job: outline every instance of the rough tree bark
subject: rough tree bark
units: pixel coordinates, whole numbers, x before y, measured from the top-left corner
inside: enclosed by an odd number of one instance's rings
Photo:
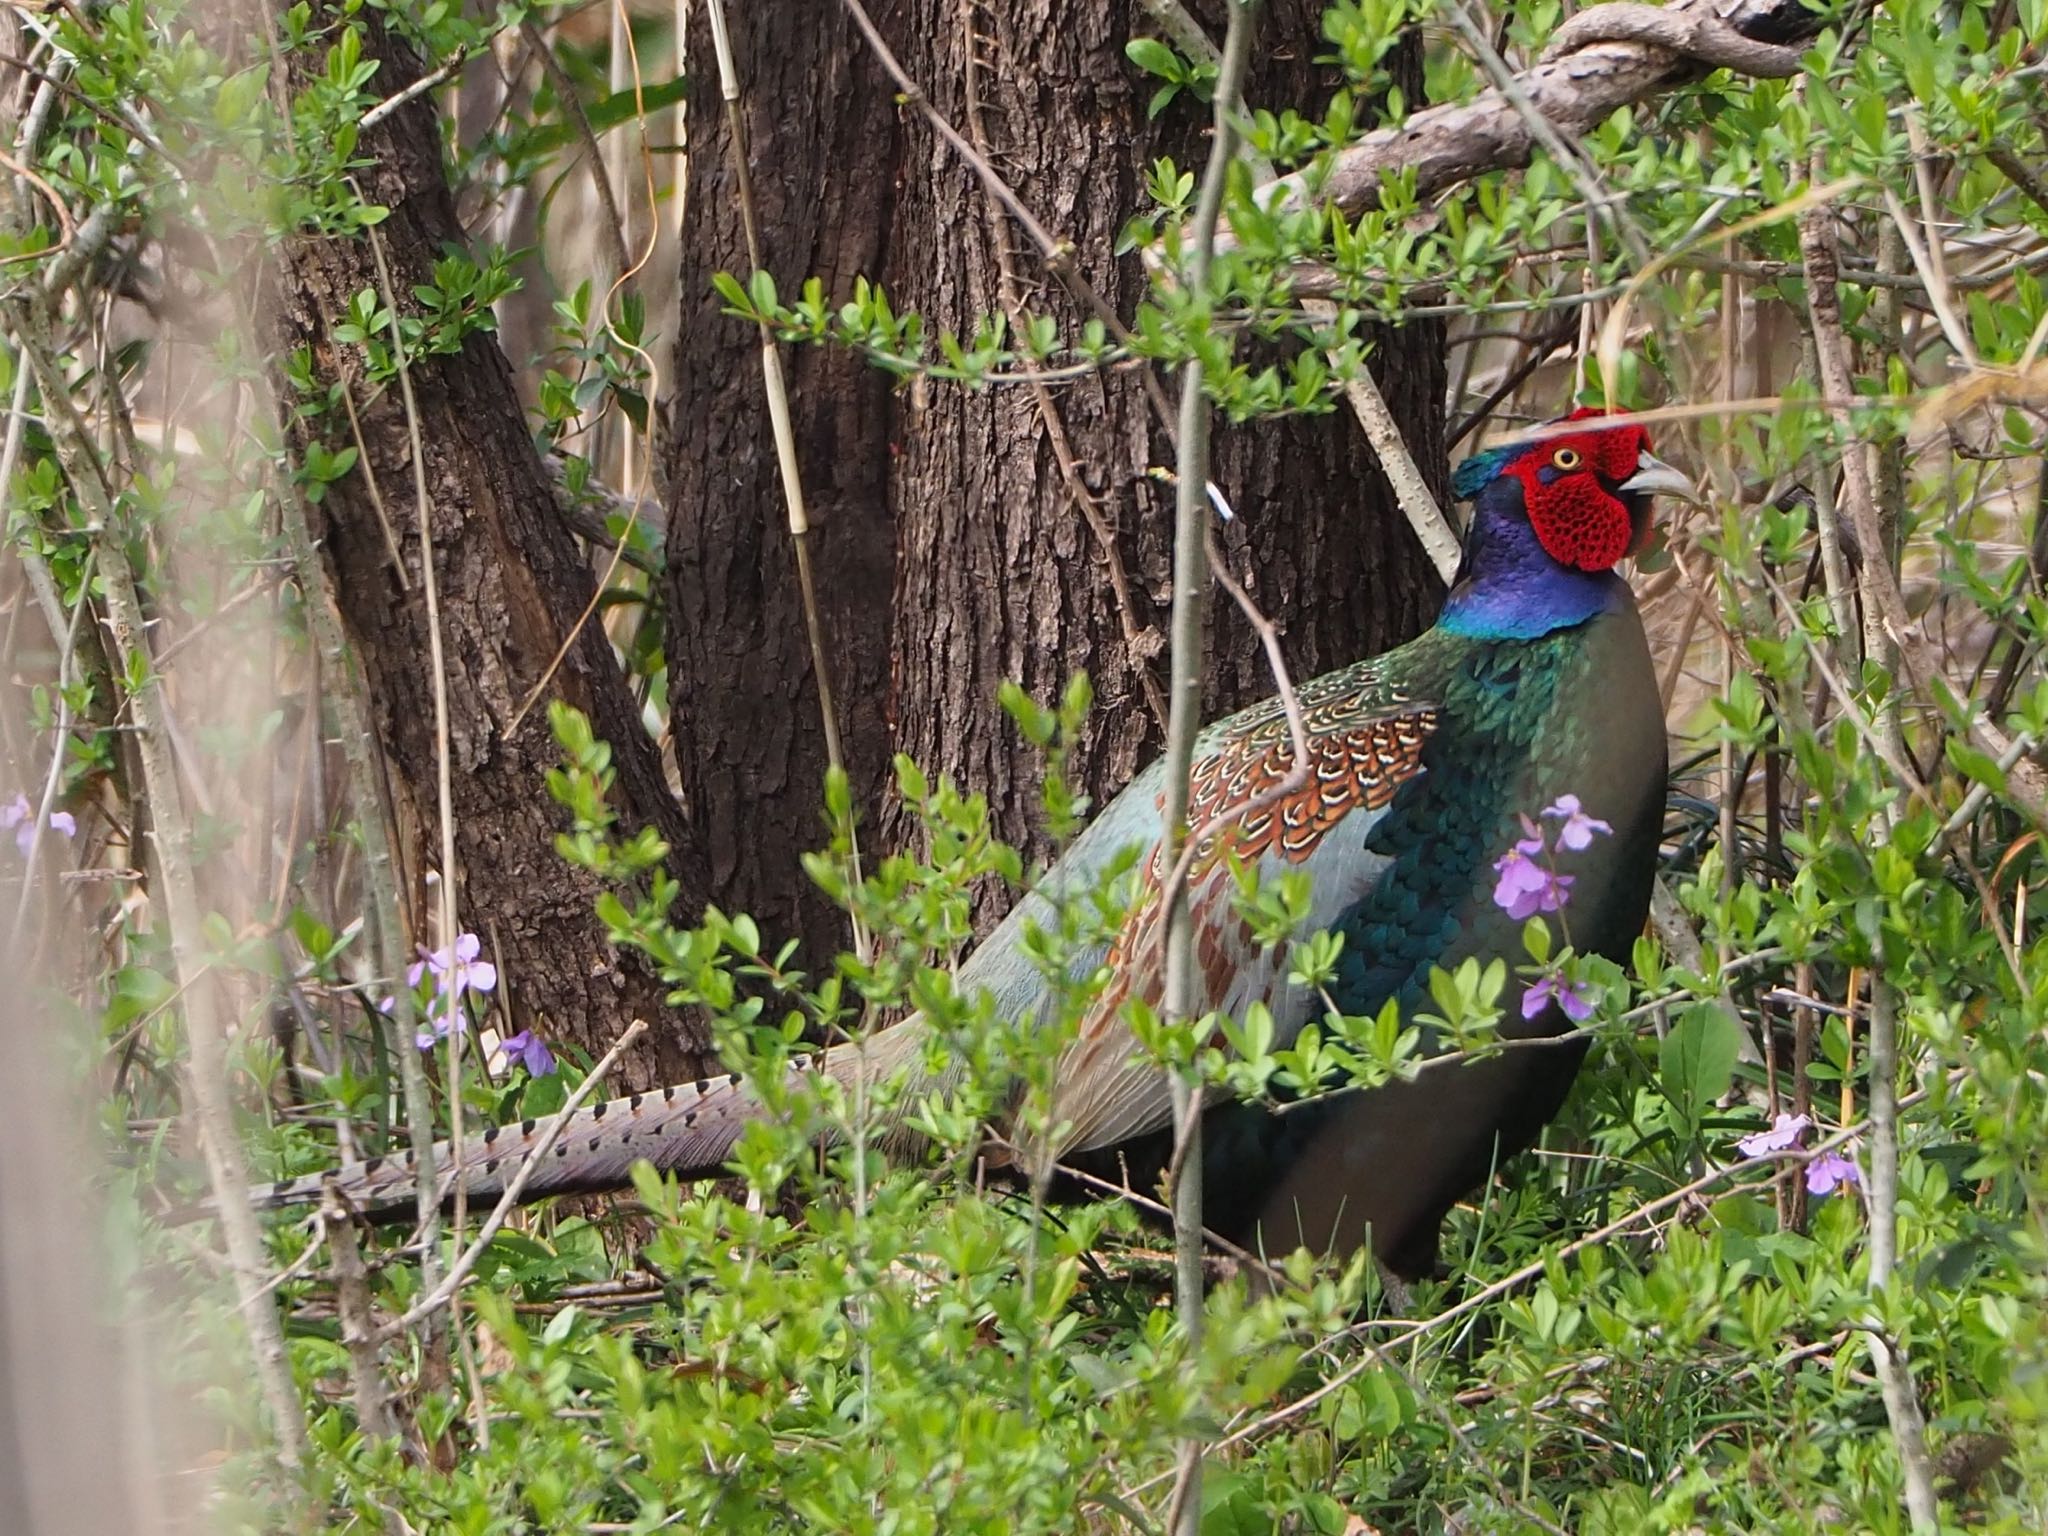
[[[600,1055],[634,1016],[656,1026],[622,1073],[636,1087],[699,1072],[711,1058],[697,1026],[663,1002],[663,987],[643,966],[613,950],[593,912],[595,885],[563,864],[552,847],[563,816],[543,790],[544,771],[557,761],[543,701],[559,697],[584,710],[613,749],[619,779],[613,799],[631,827],[650,822],[677,848],[677,873],[691,894],[704,890],[683,822],[624,680],[596,623],[584,624],[542,700],[514,730],[512,718],[584,611],[594,586],[588,566],[563,526],[499,347],[477,334],[455,355],[414,359],[410,369],[420,415],[445,644],[461,920],[501,962],[516,1025]],[[276,321],[280,355],[309,347],[320,379],[348,381],[367,450],[356,471],[328,488],[313,530],[327,545],[343,620],[363,660],[402,827],[424,832],[408,865],[417,877],[438,848],[434,688],[419,563],[419,527],[408,422],[398,386],[366,387],[360,349],[334,341],[332,329],[354,294],[380,284],[369,240],[303,237],[281,247]],[[391,210],[378,232],[402,308],[447,243],[463,239],[445,180],[433,102],[421,97],[363,136],[362,151],[373,163],[358,173],[366,198]],[[366,51],[384,60],[373,87],[389,94],[416,78],[417,62],[363,11]],[[409,590],[401,588],[365,475],[374,476],[402,553]],[[292,428],[337,448],[349,441],[346,417],[323,416]],[[317,57],[291,59],[295,79],[322,68]]]
[[[1073,767],[1099,803],[1157,751],[1163,724],[1148,707],[1140,669],[1157,667],[1169,598],[1174,489],[1148,472],[1175,459],[1134,375],[1125,371],[1058,388],[1044,405],[1025,390],[934,392],[928,407],[899,412],[892,498],[898,521],[895,706],[900,750],[987,793],[1000,835],[1040,853],[1037,764],[994,705],[996,685],[1011,677],[1040,699],[1054,695],[1072,670],[1090,671],[1100,705]],[[1138,4],[1072,0],[966,8],[957,0],[911,0],[894,44],[937,107],[959,126],[978,121],[991,160],[1055,236],[1071,243],[1086,278],[1128,319],[1148,289],[1139,260],[1112,254],[1123,223],[1147,205],[1144,186],[1157,155],[1200,164],[1208,109],[1186,92],[1153,124],[1144,115],[1153,82],[1126,60],[1125,42],[1157,31]],[[1342,415],[1257,424],[1218,437],[1213,476],[1240,514],[1223,541],[1250,592],[1283,629],[1290,666],[1305,677],[1412,637],[1431,617],[1441,590],[1355,423]],[[1031,311],[1056,315],[1073,335],[1083,317],[965,167],[918,121],[912,131],[890,245],[889,290],[933,325],[969,332],[980,314],[1003,307],[1000,241]],[[1435,323],[1375,333],[1378,374],[1418,461],[1440,476],[1445,379],[1441,329]],[[1318,112],[1341,77],[1310,62],[1319,51],[1320,0],[1279,0],[1263,19],[1247,101]],[[1270,694],[1274,683],[1255,636],[1228,602],[1216,604],[1206,669],[1210,715]],[[1054,418],[1115,541],[1107,555],[1073,501],[1054,447]],[[1399,59],[1409,100],[1422,99],[1418,48]],[[1132,613],[1122,615],[1108,572],[1111,557],[1127,572]]]
[[[724,104],[717,86],[706,6],[693,6],[687,58],[704,62],[688,105],[687,227],[683,239],[672,385],[661,404],[669,446],[661,465],[669,514],[667,651],[673,740],[691,826],[705,852],[713,900],[756,916],[768,935],[801,934],[806,956],[828,956],[848,941],[845,923],[802,877],[797,856],[822,844],[821,796],[826,759],[754,325],[725,316],[710,284],[714,272],[749,273]],[[897,178],[897,117],[889,87],[835,3],[729,4],[762,258],[785,296],[816,274],[836,300],[850,297],[855,276],[878,272]],[[888,645],[894,538],[889,512],[889,381],[858,357],[807,348],[785,354],[822,605],[856,804],[874,804],[888,760]]]
[[[1147,474],[1173,458],[1130,374],[1057,387],[1045,403],[1018,386],[975,394],[947,385],[891,392],[883,375],[843,355],[798,355],[797,434],[830,584],[828,622],[857,784],[886,844],[908,830],[875,792],[891,749],[988,794],[1000,834],[1038,852],[1037,766],[994,702],[1004,678],[1048,697],[1079,667],[1094,676],[1099,706],[1074,767],[1100,804],[1154,749],[1160,727],[1148,702],[1167,602],[1172,491]],[[802,931],[808,946],[842,943],[840,924],[791,895],[796,851],[815,845],[822,752],[750,327],[719,314],[709,275],[746,267],[719,100],[707,89],[690,102],[692,158],[669,459],[670,664],[679,766],[709,850],[713,896]],[[859,274],[882,278],[896,307],[964,333],[1013,294],[1027,309],[1078,324],[1071,306],[1014,228],[992,216],[980,184],[881,74],[837,6],[783,2],[734,10],[764,254],[782,292],[813,273],[841,303]],[[993,8],[945,0],[869,6],[905,66],[955,124],[988,144],[989,156],[1126,317],[1145,290],[1139,263],[1112,253],[1156,154],[1196,158],[1204,119],[1198,103],[1146,122],[1147,83],[1124,58],[1123,43],[1152,29],[1131,0],[1050,0]],[[1227,433],[1217,447],[1217,478],[1244,516],[1224,536],[1236,568],[1285,631],[1290,662],[1304,676],[1403,640],[1426,624],[1441,591],[1353,423],[1335,415]],[[1444,375],[1441,332],[1434,325],[1379,335],[1376,371],[1421,463],[1439,474]],[[1282,0],[1266,23],[1252,100],[1318,108],[1336,81],[1317,67],[1319,4]],[[1271,680],[1250,630],[1229,613],[1212,630],[1212,708],[1270,693]],[[1070,490],[1061,457],[1068,454],[1111,540],[1107,551]],[[1417,54],[1402,57],[1409,100],[1421,99]],[[692,58],[709,57],[708,35],[691,39]]]

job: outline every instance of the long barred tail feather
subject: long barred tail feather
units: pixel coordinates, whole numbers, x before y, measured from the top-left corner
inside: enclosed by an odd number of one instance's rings
[[[555,1195],[601,1193],[630,1187],[630,1169],[643,1158],[659,1171],[687,1178],[718,1177],[746,1125],[765,1111],[738,1073],[612,1099],[578,1109],[530,1175],[520,1195],[523,1204]],[[250,1189],[251,1205],[266,1210],[318,1203],[331,1183],[348,1206],[374,1222],[402,1222],[417,1209],[416,1158],[409,1151]],[[446,1141],[436,1146],[437,1179],[444,1208],[452,1204],[459,1177],[472,1210],[496,1201],[547,1133],[553,1117],[539,1117],[516,1125],[490,1126],[464,1139],[460,1169],[454,1168]],[[914,1018],[869,1040],[864,1052],[841,1046],[798,1059],[788,1069],[793,1077],[821,1069],[849,1085],[863,1073],[878,1081],[914,1059],[921,1046],[922,1030]]]
[[[567,1193],[594,1193],[628,1186],[631,1166],[643,1157],[660,1169],[694,1177],[715,1176],[748,1120],[760,1111],[736,1074],[728,1079],[701,1080],[579,1108],[528,1180],[521,1195],[529,1201]],[[417,1209],[415,1156],[410,1150],[252,1189],[251,1202],[261,1210],[316,1203],[331,1182],[348,1206],[374,1220],[401,1220]],[[542,1142],[552,1116],[492,1127],[464,1139],[460,1175],[471,1208],[497,1200],[526,1157]],[[445,1141],[436,1145],[436,1162],[443,1206],[453,1201],[458,1176]]]

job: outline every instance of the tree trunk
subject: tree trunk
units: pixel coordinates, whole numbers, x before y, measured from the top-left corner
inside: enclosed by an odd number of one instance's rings
[[[515,1025],[600,1055],[635,1016],[656,1026],[621,1072],[634,1087],[694,1074],[710,1060],[702,1031],[663,1001],[665,988],[642,964],[613,950],[592,910],[597,885],[566,866],[552,847],[565,818],[544,791],[544,772],[557,761],[544,706],[559,697],[584,710],[613,749],[618,781],[612,799],[630,829],[651,822],[676,850],[675,871],[693,898],[705,888],[683,822],[602,628],[585,620],[538,703],[514,727],[514,717],[590,604],[592,573],[563,525],[501,351],[490,336],[470,335],[459,354],[416,358],[410,368],[429,495],[448,697],[460,921],[500,963]],[[300,237],[282,246],[278,322],[281,355],[309,347],[319,379],[348,381],[367,450],[355,471],[329,487],[314,519],[330,555],[340,613],[363,660],[402,827],[418,831],[410,870],[439,862],[434,680],[419,557],[419,518],[405,405],[398,385],[366,386],[360,348],[336,342],[331,330],[355,293],[381,287],[370,240]],[[447,242],[462,243],[442,166],[440,133],[430,98],[420,98],[362,137],[364,196],[391,209],[378,231],[402,312]],[[395,92],[418,74],[411,53],[361,12],[367,52],[384,59],[373,88]],[[293,425],[336,450],[351,440],[340,410]],[[366,476],[374,476],[400,550],[407,587],[401,587]],[[295,77],[319,71],[318,57],[293,58]]]
[[[995,706],[996,685],[1008,678],[1046,699],[1078,668],[1092,673],[1099,705],[1073,769],[1100,804],[1157,750],[1163,724],[1147,705],[1147,669],[1165,670],[1159,643],[1169,602],[1174,488],[1147,472],[1175,459],[1135,375],[1122,371],[1059,387],[1043,403],[1026,390],[936,391],[927,410],[904,409],[894,437],[903,449],[891,493],[898,520],[895,707],[899,750],[986,793],[1001,836],[1044,854],[1038,814],[1038,765]],[[1061,0],[963,11],[957,0],[914,0],[894,43],[938,108],[970,135],[1056,238],[1072,243],[1080,270],[1127,320],[1148,290],[1139,260],[1112,255],[1122,225],[1148,205],[1143,188],[1159,154],[1197,168],[1206,152],[1207,106],[1184,92],[1154,125],[1144,116],[1153,83],[1126,60],[1124,43],[1154,30],[1136,3]],[[1219,436],[1212,474],[1239,514],[1222,540],[1249,592],[1283,631],[1290,666],[1303,678],[1407,639],[1428,622],[1441,590],[1354,421],[1340,415],[1254,424]],[[1002,246],[1031,312],[1056,315],[1070,336],[1083,317],[969,171],[917,121],[890,244],[890,293],[936,328],[970,332],[980,314],[1003,307]],[[1433,473],[1440,464],[1445,382],[1441,328],[1434,324],[1376,333],[1376,369],[1419,462]],[[1317,112],[1338,78],[1308,62],[1319,49],[1320,0],[1277,0],[1263,20],[1247,100]],[[1254,632],[1222,599],[1209,635],[1208,704],[1212,715],[1273,693],[1275,684]],[[1092,534],[1058,465],[1056,426],[1115,541],[1109,551]],[[1402,58],[1408,100],[1421,100],[1419,48]],[[1110,562],[1122,565],[1131,608],[1121,612]]]
[[[978,394],[947,384],[897,390],[858,358],[815,350],[794,354],[796,430],[827,582],[825,615],[859,803],[895,844],[913,833],[878,789],[892,749],[987,794],[1000,834],[1040,854],[1037,763],[995,703],[1005,678],[1050,697],[1077,668],[1092,673],[1099,704],[1073,768],[1099,805],[1155,748],[1173,492],[1147,472],[1173,458],[1132,374],[1099,375],[1038,396],[1014,384]],[[720,99],[705,89],[691,100],[689,203],[670,427],[669,655],[677,753],[694,824],[706,843],[713,897],[806,937],[808,954],[843,943],[843,923],[799,894],[795,854],[817,844],[822,748],[752,328],[720,313],[710,274],[748,271]],[[894,307],[964,334],[1014,301],[1078,334],[1081,316],[972,174],[880,71],[840,7],[782,2],[731,11],[765,261],[785,296],[816,274],[834,305],[850,299],[856,275],[883,279]],[[1146,291],[1139,262],[1112,253],[1157,154],[1198,163],[1208,115],[1188,97],[1148,124],[1149,84],[1124,57],[1124,42],[1151,29],[1133,0],[1038,0],[1025,6],[965,7],[957,0],[901,0],[869,9],[916,82],[987,155],[1126,318]],[[1237,571],[1284,634],[1290,663],[1303,677],[1402,641],[1427,623],[1441,591],[1354,422],[1334,415],[1222,433],[1215,474],[1241,515],[1223,536]],[[1376,333],[1375,370],[1425,472],[1440,477],[1445,376],[1440,326]],[[1309,62],[1320,47],[1318,0],[1277,0],[1265,23],[1252,100],[1317,110],[1337,79]],[[1211,635],[1210,704],[1219,711],[1272,692],[1272,677],[1251,629],[1222,603]],[[1399,51],[1396,72],[1411,102],[1422,100],[1418,47]],[[710,60],[709,27],[699,26],[689,57]]]
[[[691,827],[705,853],[713,900],[757,917],[767,935],[801,935],[808,962],[820,965],[849,941],[845,922],[802,876],[798,855],[823,845],[822,788],[827,762],[755,327],[725,315],[710,283],[715,272],[751,273],[706,8],[693,8],[687,55],[700,82],[688,103],[687,225],[683,235],[672,387],[661,405],[669,443],[661,464],[669,513],[667,647],[673,739]],[[835,2],[727,5],[739,76],[761,258],[786,297],[816,274],[835,303],[850,297],[855,276],[878,273],[898,169],[899,129],[889,87]],[[889,616],[895,541],[889,513],[889,380],[863,360],[834,349],[784,350],[824,623],[856,806],[875,805],[888,761]]]

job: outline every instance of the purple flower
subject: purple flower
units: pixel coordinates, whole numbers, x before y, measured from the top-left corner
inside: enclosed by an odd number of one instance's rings
[[[473,932],[459,935],[453,946],[429,953],[423,946],[418,952],[421,957],[407,969],[408,984],[418,986],[424,974],[433,973],[436,993],[459,992],[489,993],[495,989],[497,974],[494,964],[480,959],[481,947],[479,938]]]
[[[1566,981],[1556,974],[1549,974],[1541,977],[1524,990],[1521,1002],[1521,1015],[1524,1020],[1535,1019],[1553,999],[1573,1023],[1583,1022],[1594,1013],[1594,1003],[1589,991],[1582,984]]]
[[[431,973],[434,993],[427,1010],[431,1027],[416,1033],[416,1043],[421,1050],[430,1049],[438,1039],[445,1038],[459,1019],[467,1027],[460,1003],[466,994],[480,996],[494,991],[498,977],[494,964],[480,959],[481,941],[472,932],[459,935],[453,945],[433,952],[420,948],[420,958],[409,967],[406,974],[407,983],[416,988]]]
[[[0,830],[14,829],[18,849],[25,859],[30,853],[36,840],[36,816],[25,793],[17,792],[13,799],[0,808]],[[69,838],[74,837],[77,829],[74,817],[66,811],[53,811],[48,822],[49,829]]]
[[[1776,1118],[1771,1128],[1739,1139],[1736,1145],[1743,1157],[1753,1159],[1788,1150],[1800,1145],[1806,1132],[1812,1123],[1809,1116],[1781,1113]]]
[[[438,1041],[446,1037],[451,1027],[450,1019],[445,1012],[435,1011],[430,1014],[427,1027],[416,1030],[415,1040],[417,1048],[422,1051],[431,1051]],[[468,1024],[465,1016],[462,1021],[465,1030]]]
[[[1540,912],[1555,912],[1565,906],[1574,877],[1558,875],[1536,859],[1547,851],[1544,835],[1536,823],[1526,816],[1520,818],[1525,835],[1493,867],[1499,877],[1491,899],[1514,920],[1523,920]]]
[[[1800,1148],[1812,1122],[1809,1116],[1779,1113],[1770,1128],[1739,1139],[1736,1146],[1744,1158],[1757,1158]],[[1824,1196],[1845,1185],[1860,1184],[1860,1171],[1852,1158],[1830,1151],[1813,1156],[1806,1165],[1805,1176],[1808,1192],[1815,1196]]]
[[[1500,876],[1492,899],[1514,920],[1524,920],[1540,912],[1556,912],[1566,904],[1574,877],[1557,875],[1517,851],[1496,862],[1495,867]]]
[[[1611,834],[1612,828],[1608,822],[1589,816],[1583,811],[1579,797],[1574,794],[1564,794],[1553,804],[1543,809],[1542,816],[1563,821],[1557,832],[1557,846],[1562,850],[1582,851],[1589,847],[1595,835]]]
[[[1806,1167],[1806,1187],[1813,1196],[1824,1196],[1845,1185],[1860,1185],[1860,1172],[1856,1163],[1851,1159],[1835,1152],[1826,1152],[1812,1159]]]
[[[530,1075],[536,1077],[550,1075],[555,1069],[556,1063],[547,1045],[528,1029],[524,1029],[500,1042],[500,1049],[508,1062],[517,1061],[524,1065]]]

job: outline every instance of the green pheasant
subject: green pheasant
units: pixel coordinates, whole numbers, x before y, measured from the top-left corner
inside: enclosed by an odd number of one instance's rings
[[[1473,507],[1460,570],[1434,628],[1395,652],[1317,678],[1300,689],[1310,759],[1300,788],[1272,797],[1294,768],[1287,720],[1276,698],[1207,729],[1193,763],[1191,826],[1203,830],[1188,877],[1206,1005],[1232,1015],[1264,1002],[1284,1047],[1324,1005],[1289,982],[1285,955],[1257,943],[1235,907],[1228,852],[1263,875],[1300,870],[1313,893],[1309,925],[1343,935],[1333,1001],[1349,1015],[1423,1003],[1431,968],[1520,953],[1524,918],[1563,907],[1577,949],[1622,960],[1646,918],[1662,821],[1667,754],[1658,687],[1630,589],[1613,568],[1645,538],[1654,494],[1693,495],[1686,479],[1652,455],[1640,424],[1583,410],[1530,441],[1487,450],[1458,467],[1452,488]],[[1569,987],[1548,979],[1509,982],[1503,1034],[1559,1043],[1515,1049],[1370,1091],[1332,1094],[1278,1116],[1252,1103],[1210,1108],[1203,1169],[1207,1222],[1224,1238],[1269,1252],[1371,1248],[1394,1273],[1414,1277],[1433,1267],[1441,1218],[1497,1161],[1524,1148],[1561,1106],[1586,1049],[1571,1027],[1583,1007]],[[1163,771],[1155,764],[1110,803],[1027,899],[963,963],[960,988],[988,990],[1005,1017],[1039,1017],[1048,989],[1022,942],[1063,893],[1091,889],[1113,860],[1138,848],[1146,886],[1121,934],[1074,961],[1077,978],[1108,964],[1113,977],[1057,1064],[1058,1144],[1033,1150],[1066,1166],[1157,1164],[1171,1125],[1167,1078],[1135,1055],[1122,1004],[1132,997],[1158,1004]],[[528,1180],[525,1197],[621,1187],[637,1159],[689,1177],[717,1174],[757,1103],[736,1078],[636,1095],[579,1111]],[[360,1209],[400,1214],[414,1197],[407,1159],[387,1159],[270,1187],[255,1197],[269,1207],[312,1200],[329,1179]],[[495,1198],[545,1128],[530,1122],[466,1140],[462,1168],[471,1204]],[[802,1066],[841,1077],[922,1070],[923,1025],[915,1018],[870,1040],[860,1056],[835,1047]]]

